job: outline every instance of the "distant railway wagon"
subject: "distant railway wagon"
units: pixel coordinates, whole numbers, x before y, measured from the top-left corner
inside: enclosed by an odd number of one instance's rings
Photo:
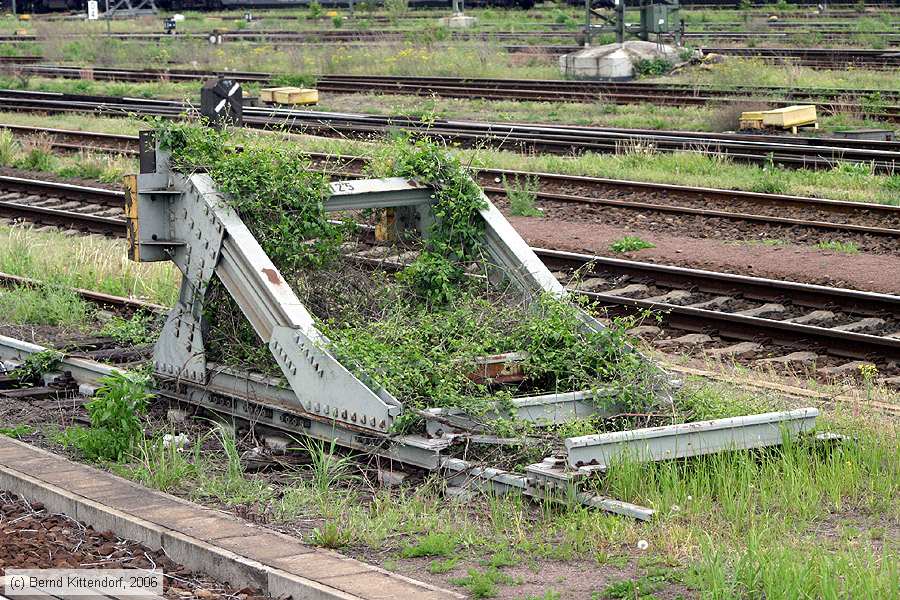
[[[730,9],[747,9],[747,4],[742,0],[679,0],[679,4],[683,7],[715,8]],[[813,7],[820,5],[826,5],[829,10],[843,9],[856,10],[860,8],[860,3],[835,3],[824,0],[788,0],[788,5],[794,6]],[[891,8],[900,7],[900,0],[882,0],[877,2],[865,3],[866,8],[886,7]],[[769,7],[776,8],[780,0],[750,0],[750,8],[756,8]],[[592,7],[608,7],[614,5],[613,0],[592,0]],[[564,0],[568,5],[584,7],[584,0]],[[630,8],[639,4],[639,0],[626,0],[626,5]]]
[[[211,10],[261,8],[287,8],[308,6],[312,0],[157,0],[156,5],[163,10]],[[86,11],[86,0],[16,0],[16,11],[22,13],[39,13],[63,11]],[[467,0],[464,4],[468,7],[491,7],[517,9],[532,9],[535,5],[537,0]],[[746,8],[745,0],[680,0],[680,6],[737,9]],[[452,0],[409,0],[409,8],[449,8]],[[351,0],[319,0],[320,5],[327,8],[348,7]],[[866,3],[866,7],[900,7],[900,0],[881,0],[878,2]],[[823,4],[823,0],[788,0],[788,4],[802,6],[815,6]],[[859,9],[859,3],[828,3],[828,9]],[[780,0],[751,0],[751,7],[775,6]],[[0,0],[0,10],[7,12],[12,11],[12,0]],[[368,2],[378,5],[383,4],[383,0],[352,0],[358,6]],[[611,4],[613,0],[592,0],[592,4],[598,6]],[[575,6],[584,6],[584,0],[564,0],[569,4]],[[104,0],[99,0],[102,11]],[[626,0],[629,5],[633,3]]]
[[[156,0],[156,5],[162,10],[213,10],[257,8],[292,8],[309,6],[311,0]],[[86,11],[86,0],[16,0],[16,11],[22,13],[39,13],[63,11]],[[467,0],[464,4],[468,7],[489,7],[523,9],[531,9],[535,4],[535,0]],[[409,8],[450,8],[452,0],[409,0]],[[348,7],[351,0],[318,0],[321,7],[334,8]],[[4,12],[12,11],[11,0],[0,0],[0,6]],[[357,7],[366,3],[366,0],[353,0]],[[383,4],[383,0],[367,0],[377,5]],[[104,6],[104,0],[99,0],[101,11]]]

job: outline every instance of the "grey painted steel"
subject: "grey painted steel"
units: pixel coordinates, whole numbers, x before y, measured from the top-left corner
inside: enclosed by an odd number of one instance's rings
[[[784,435],[793,435],[813,429],[819,411],[814,408],[804,408],[795,410],[768,413],[657,427],[570,438],[565,439],[568,466],[583,471],[602,471],[619,462],[626,460],[655,461],[696,456],[724,451],[757,448],[780,444]]]
[[[485,206],[480,212],[485,224],[485,245],[495,267],[493,281],[498,281],[496,275],[504,275],[514,282],[524,293],[532,295],[548,292],[558,297],[564,297],[568,294],[565,289],[501,213],[487,198],[482,191],[482,198]]]
[[[59,371],[68,371],[77,382],[91,385],[95,385],[101,378],[123,371],[120,369],[85,359],[70,357],[63,357],[58,367]],[[0,359],[12,361],[23,361],[30,355],[47,350],[46,347],[4,336],[0,336]]]
[[[427,432],[432,435],[439,435],[446,431],[448,427],[471,431],[479,431],[483,429],[483,423],[496,419],[511,416],[516,419],[530,421],[538,425],[558,424],[575,419],[598,415],[607,416],[622,412],[622,407],[616,404],[604,406],[592,400],[615,396],[616,391],[612,389],[606,390],[590,390],[517,398],[510,400],[510,411],[498,409],[487,413],[478,419],[474,419],[468,416],[460,409],[448,408],[434,408],[425,410]],[[440,420],[429,420],[427,415],[432,415]]]
[[[150,235],[151,248],[141,249],[142,255],[145,251],[154,252],[157,259],[173,261],[182,273],[182,277],[178,300],[168,315],[154,352],[155,369],[159,372],[195,381],[205,381],[207,371],[202,322],[206,290],[217,264],[224,235],[224,228],[216,212],[225,209],[224,201],[206,176],[192,176],[192,185],[177,185],[182,176],[173,175],[176,185],[173,189],[162,185],[161,177],[156,174],[138,175],[139,202],[138,207],[142,235]],[[164,210],[148,210],[152,205],[165,206]],[[151,225],[146,232],[145,225]]]
[[[327,351],[327,340],[315,326],[313,319],[235,211],[226,204],[207,174],[199,174],[184,178],[174,173],[172,177],[175,188],[185,190],[176,204],[170,204],[169,212],[191,224],[197,221],[214,223],[215,239],[192,227],[182,239],[188,240],[183,248],[188,257],[200,255],[199,274],[182,288],[194,302],[202,302],[202,294],[215,272],[262,340],[268,344],[286,379],[296,394],[295,402],[335,420],[386,432],[400,411],[400,403],[385,391],[375,392],[357,378]],[[164,332],[157,349],[157,363],[173,375],[171,356],[167,351],[171,342]],[[176,249],[175,259],[187,279],[198,271],[180,266]],[[178,306],[169,320],[180,319],[184,309]],[[205,355],[201,337],[195,334],[189,340],[200,340],[199,356]],[[190,381],[205,381],[205,363],[203,377],[189,376]],[[200,314],[194,309],[197,319],[195,326],[200,330]]]
[[[433,199],[433,190],[414,181],[404,178],[397,177],[393,178],[349,180],[329,183],[332,193],[325,203],[325,208],[330,211],[351,210],[367,208],[386,208],[430,204]]]
[[[385,458],[431,470],[439,469],[442,459],[441,452],[455,442],[453,438],[427,438],[416,435],[390,436],[355,427],[346,427],[323,415],[310,414],[297,405],[295,392],[280,380],[256,374],[241,373],[214,363],[210,365],[210,379],[206,385],[169,378],[160,379],[160,394],[176,401],[197,405],[262,426],[309,437]]]
[[[398,400],[363,374],[357,376],[328,352],[329,341],[318,331],[311,316],[237,214],[205,173],[186,176],[170,171],[168,153],[157,150],[155,173],[138,175],[137,240],[141,261],[173,260],[184,275],[178,303],[170,313],[154,353],[157,374],[203,384],[209,378],[203,339],[203,302],[213,274],[217,275],[263,342],[267,345],[296,396],[294,404],[306,413],[379,432],[388,432],[403,408]],[[511,281],[529,302],[545,292],[565,298],[567,291],[482,192],[485,243],[489,273],[497,284],[502,280]],[[396,207],[399,227],[413,226],[426,236],[432,219],[433,189],[405,177],[332,182],[325,209],[332,210]],[[534,400],[522,400],[522,418],[555,418],[554,394]],[[585,325],[595,330],[603,327],[596,319],[582,312]],[[573,397],[558,397],[560,404],[570,403]]]
[[[609,512],[642,520],[651,520],[656,511],[642,506],[578,490],[578,485],[585,473],[569,469],[564,458],[554,456],[545,458],[542,462],[526,466],[527,495],[554,500],[576,501],[586,506],[597,508]]]

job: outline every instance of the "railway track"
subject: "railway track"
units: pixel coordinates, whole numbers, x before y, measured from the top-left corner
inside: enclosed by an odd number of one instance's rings
[[[775,164],[795,168],[832,168],[839,162],[864,163],[878,173],[895,173],[900,165],[900,143],[878,141],[734,134],[722,134],[530,124],[517,124],[446,120],[423,120],[411,117],[379,116],[277,108],[245,107],[243,117],[245,126],[268,129],[272,128],[328,137],[347,137],[369,139],[400,130],[425,134],[466,147],[491,147],[516,151],[571,155],[575,153],[621,153],[633,148],[643,151],[666,152],[691,151],[760,164]],[[108,116],[147,115],[181,118],[195,109],[184,102],[8,90],[0,90],[0,110],[47,113],[85,112]]]
[[[814,363],[826,373],[846,374],[860,360],[874,361],[884,375],[894,375],[900,360],[900,297],[600,257],[537,248],[537,253],[566,285],[616,314],[642,314],[645,310],[664,315],[663,325],[642,330],[660,348],[688,348],[714,356],[734,356],[777,366],[797,362]],[[0,180],[0,188],[7,190],[0,205],[0,217],[31,221],[75,231],[91,231],[119,237],[125,235],[125,222],[121,214],[124,199],[121,192],[37,181],[28,191],[26,180]],[[377,259],[389,262],[397,260],[386,247]],[[773,347],[803,350],[786,354],[772,351]],[[365,255],[372,259],[371,247]]]
[[[806,244],[838,238],[870,253],[896,253],[896,241],[900,235],[900,207],[894,206],[672,185],[510,170],[483,169],[478,172],[479,185],[502,207],[507,203],[507,189],[527,184],[534,187],[535,199],[550,218],[597,222],[622,227],[648,228],[647,217],[660,222],[659,229],[691,237],[713,226],[718,237],[739,242],[762,237]],[[7,126],[8,130],[21,137],[36,135],[52,136],[47,141],[60,150],[91,150],[137,154],[137,137],[62,130],[48,130],[19,126]],[[345,177],[361,173],[365,162],[362,158],[332,156],[312,153],[319,167]]]
[[[755,102],[763,98],[770,104],[785,106],[801,101],[815,101],[824,112],[853,112],[884,120],[900,122],[900,93],[885,90],[814,89],[810,90],[782,87],[750,87],[720,88],[705,86],[654,84],[635,82],[593,82],[589,81],[498,79],[447,77],[324,75],[317,78],[316,86],[320,91],[339,93],[375,93],[468,98],[553,102],[600,102],[621,104],[646,103],[683,106],[704,105],[714,102]],[[267,84],[278,78],[274,73],[187,70],[183,69],[148,70],[46,65],[15,65],[7,67],[8,72],[42,77],[142,82],[155,81],[203,81],[212,77],[228,77],[239,82]]]
[[[393,42],[410,40],[441,41],[447,39],[458,41],[522,41],[549,43],[575,39],[582,35],[580,28],[555,27],[547,30],[534,30],[527,28],[512,30],[451,31],[440,34],[440,39],[435,39],[436,34],[427,30],[407,29],[318,30],[254,29],[179,32],[173,35],[160,32],[101,33],[105,37],[125,41],[159,41],[167,39],[213,40],[217,43],[229,42],[278,43],[334,43],[364,41],[374,41]],[[822,39],[841,41],[848,37],[861,35],[881,37],[890,44],[898,32],[890,30],[861,33],[842,29],[822,28],[817,30],[750,32],[715,30],[687,31],[683,34],[686,39],[763,39],[767,38],[784,39],[805,35],[815,35]],[[0,35],[0,41],[12,42],[24,40],[39,41],[39,36]],[[63,37],[76,39],[96,36],[98,33],[67,33]]]
[[[824,68],[843,68],[850,66],[872,69],[894,70],[900,68],[900,51],[893,49],[793,48],[778,48],[768,47],[746,48],[716,46],[718,47],[702,47],[704,54],[719,54],[746,57],[753,57],[775,62],[787,62],[804,66]]]
[[[172,35],[161,33],[112,33],[99,35],[124,41],[158,43],[164,40],[208,40],[217,42],[238,42],[248,44],[266,44],[279,46],[319,44],[394,43],[406,41],[443,44],[443,40],[433,39],[417,30],[363,30],[309,31],[305,32],[287,31],[238,31],[215,33],[194,32]],[[755,48],[718,46],[704,46],[699,49],[704,53],[754,57],[777,62],[785,62],[819,68],[843,68],[850,66],[890,70],[900,68],[900,51],[888,49],[775,47]],[[555,55],[576,51],[582,47],[576,38],[581,34],[576,30],[555,30],[551,31],[521,31],[451,32],[448,39],[456,41],[488,41],[501,43],[506,51],[516,53],[531,53]],[[0,42],[42,41],[40,36],[0,36]],[[63,37],[75,40],[95,36],[99,34],[72,34]],[[564,43],[572,39],[577,43]]]

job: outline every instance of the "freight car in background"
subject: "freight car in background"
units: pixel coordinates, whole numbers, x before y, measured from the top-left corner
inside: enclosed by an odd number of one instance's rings
[[[746,3],[741,0],[679,0],[679,6],[693,8],[717,8],[735,10],[747,9]],[[801,7],[812,8],[822,5],[827,6],[827,10],[858,10],[864,5],[854,2],[835,2],[827,0],[788,0],[788,5]],[[895,8],[900,7],[900,0],[879,0],[864,3],[865,8]],[[766,8],[777,9],[780,0],[750,0],[750,8]],[[613,6],[613,0],[592,0],[592,6],[602,8]],[[585,0],[560,0],[571,6],[585,7]],[[640,4],[640,0],[625,0],[628,7],[636,7]]]
[[[311,0],[156,0],[156,6],[165,11],[194,10],[216,10],[266,8],[292,8],[309,6]],[[87,0],[16,0],[16,10],[20,13],[73,12],[86,11]],[[535,0],[465,0],[465,7],[488,7],[522,9],[531,9],[535,4]],[[450,8],[452,0],[409,0],[409,8]],[[321,6],[327,8],[349,7],[349,0],[318,0]],[[11,13],[11,0],[0,0],[0,10]],[[364,4],[366,0],[354,0],[354,4],[358,6]],[[384,0],[367,0],[379,6]],[[106,0],[98,0],[102,11]]]
[[[173,11],[184,10],[212,10],[258,8],[291,8],[308,6],[311,0],[157,0],[156,4],[160,9]],[[65,11],[77,12],[86,10],[86,0],[16,0],[17,13],[39,13]],[[465,5],[469,7],[489,7],[523,9],[529,9],[535,6],[536,0],[466,0]],[[687,7],[698,7],[740,9],[743,0],[680,0],[681,5]],[[788,4],[802,6],[815,6],[826,3],[829,9],[856,9],[860,7],[859,3],[839,2],[828,2],[828,0],[788,0]],[[409,0],[409,8],[449,8],[452,0]],[[866,3],[866,7],[900,7],[900,0],[880,0],[876,2]],[[319,0],[319,4],[324,7],[347,7],[350,0]],[[775,6],[780,0],[751,0],[751,6],[756,7]],[[11,0],[0,0],[0,11],[11,12]],[[570,5],[584,7],[584,0],[560,0]],[[626,0],[627,4],[638,4],[638,0]],[[367,0],[382,5],[383,0]],[[366,0],[353,0],[357,4],[363,4]],[[99,0],[102,10],[105,0]]]

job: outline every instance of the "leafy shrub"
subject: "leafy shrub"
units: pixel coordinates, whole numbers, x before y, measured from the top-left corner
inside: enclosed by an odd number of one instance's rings
[[[638,237],[632,236],[625,236],[611,243],[609,247],[612,252],[621,253],[636,251],[643,249],[654,248],[655,245]]]
[[[20,383],[30,385],[38,385],[43,375],[56,369],[63,357],[63,354],[56,350],[48,349],[28,355],[23,362],[10,373],[11,376],[16,378]]]
[[[147,313],[142,312],[138,312],[129,319],[125,319],[118,316],[114,316],[107,322],[103,326],[98,333],[103,336],[107,336],[121,343],[136,345],[153,343],[157,337],[151,332],[151,324],[153,316]]]
[[[318,0],[311,0],[309,4],[308,11],[308,19],[317,19],[322,16],[322,6]]]
[[[634,68],[635,72],[641,77],[659,76],[667,73],[673,68],[673,64],[669,61],[662,58],[655,58],[651,59],[642,59],[635,63]]]
[[[510,213],[515,216],[537,217],[543,216],[543,212],[535,207],[536,198],[539,187],[539,180],[535,177],[516,178],[510,181],[503,174],[503,184],[510,203]]]
[[[435,200],[433,210],[436,221],[424,246],[424,251],[405,274],[404,280],[430,304],[444,304],[457,296],[464,278],[464,265],[482,257],[483,222],[478,217],[480,210],[486,206],[480,189],[457,157],[435,143],[424,138],[404,137],[391,146],[376,159],[372,170],[376,176],[404,177],[431,184],[435,187]]]
[[[121,461],[130,455],[143,436],[142,417],[148,409],[149,401],[153,396],[149,389],[149,378],[143,375],[132,373],[126,374],[117,372],[100,380],[101,385],[95,393],[93,399],[85,405],[89,415],[91,424],[89,428],[74,427],[67,430],[64,435],[65,441],[79,449],[87,459],[94,461]]]

